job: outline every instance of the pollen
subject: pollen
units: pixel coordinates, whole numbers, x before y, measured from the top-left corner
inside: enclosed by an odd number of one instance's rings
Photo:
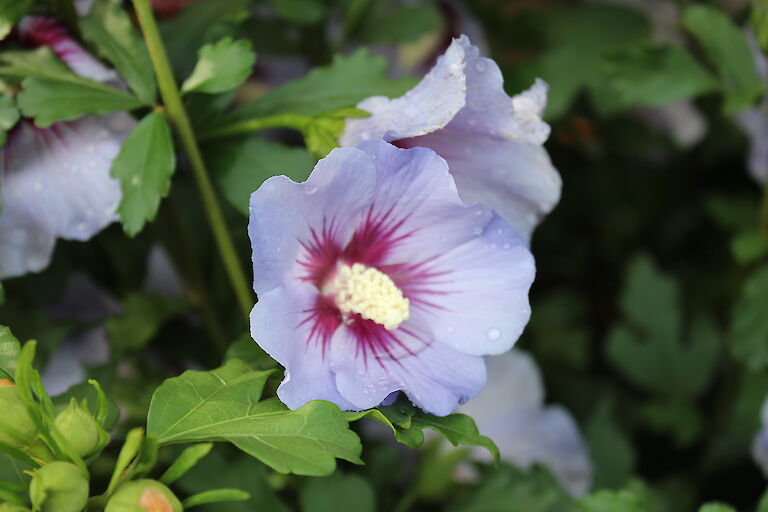
[[[356,313],[365,318],[384,326],[388,330],[394,330],[410,317],[409,301],[388,275],[375,268],[366,266],[360,263],[356,263],[352,265],[341,265],[333,282],[336,304],[340,311],[345,314]]]

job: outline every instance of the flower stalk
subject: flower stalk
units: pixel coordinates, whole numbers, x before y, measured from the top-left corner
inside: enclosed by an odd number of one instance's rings
[[[247,317],[253,304],[253,297],[247,280],[226,225],[223,214],[203,159],[190,121],[182,102],[180,94],[170,66],[169,60],[148,0],[135,0],[133,3],[139,24],[143,33],[155,71],[162,99],[169,118],[188,157],[210,226],[229,279],[237,297],[239,305]]]

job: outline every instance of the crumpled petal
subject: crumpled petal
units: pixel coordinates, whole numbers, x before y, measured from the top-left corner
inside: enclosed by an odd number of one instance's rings
[[[527,241],[543,216],[550,212],[559,201],[561,180],[542,145],[549,136],[550,128],[540,117],[546,104],[547,85],[538,79],[531,88],[511,98],[504,91],[502,74],[494,61],[479,56],[479,50],[471,45],[466,35],[454,41],[435,66],[416,87],[401,97],[391,100],[381,97],[368,98],[357,106],[371,113],[370,117],[347,120],[344,133],[340,139],[341,145],[350,146],[371,138],[381,138],[401,147],[428,147],[445,158],[454,177],[462,200],[469,204],[479,202],[492,208]]]
[[[112,161],[134,121],[127,113],[117,113],[104,116],[88,116],[73,122],[58,123],[46,129],[38,129],[31,122],[23,121],[11,132],[6,146],[0,154],[0,278],[8,278],[42,270],[50,261],[56,237],[84,241],[90,238],[116,219],[116,208],[121,198],[120,183],[109,174]]]
[[[531,356],[515,348],[510,353],[488,359],[488,382],[485,389],[473,400],[460,408],[460,412],[473,416],[481,433],[490,437],[497,444],[503,458],[522,468],[527,468],[536,463],[546,466],[572,495],[579,496],[588,492],[592,476],[592,467],[588,452],[575,421],[565,409],[559,406],[543,406],[543,388],[539,370]],[[485,450],[476,450],[474,455],[486,461],[489,456]]]

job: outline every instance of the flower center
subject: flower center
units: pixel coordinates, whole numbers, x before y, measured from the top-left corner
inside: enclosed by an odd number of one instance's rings
[[[372,267],[368,267],[360,263],[355,263],[351,265],[341,264],[333,283],[333,289],[336,305],[342,313],[356,313],[365,318],[384,326],[388,330],[394,330],[410,317],[409,301],[388,275]]]

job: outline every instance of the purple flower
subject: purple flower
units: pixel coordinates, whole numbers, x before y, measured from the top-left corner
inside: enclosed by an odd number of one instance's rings
[[[381,138],[400,147],[427,147],[434,150],[447,161],[462,200],[468,203],[481,203],[493,209],[525,238],[529,239],[535,226],[556,204],[560,198],[561,180],[542,145],[549,136],[550,127],[539,118],[545,106],[547,85],[539,79],[529,90],[510,98],[504,91],[502,74],[494,61],[480,57],[478,49],[463,35],[453,43],[419,84],[400,98],[371,97],[358,104],[358,108],[372,113],[371,117],[347,120],[345,131],[340,140],[342,146],[353,146],[364,140]]]
[[[568,411],[561,406],[544,406],[544,390],[539,369],[531,356],[516,349],[488,361],[488,385],[474,400],[462,407],[460,411],[473,417],[481,433],[492,438],[499,448],[502,457],[525,470],[534,464],[541,464],[548,468],[567,491],[575,497],[588,493],[592,477],[592,466],[587,449],[577,425]],[[486,450],[478,449],[474,451],[478,458],[486,459],[490,456]]]
[[[119,182],[110,176],[111,164],[134,121],[127,113],[115,113],[104,116],[87,116],[72,122],[61,122],[44,129],[37,128],[31,121],[22,120],[10,133],[5,147],[0,152],[0,278],[8,278],[42,270],[49,264],[57,238],[86,241],[117,218],[116,209],[121,197]],[[104,67],[71,39],[57,22],[48,18],[30,17],[21,22],[21,38],[30,45],[47,45],[76,72],[91,79],[114,82],[118,80],[114,72]]]
[[[483,355],[503,353],[513,345],[529,318],[528,291],[535,273],[532,256],[514,230],[483,205],[465,206],[460,200],[445,161],[428,148],[399,149],[378,139],[350,148],[339,148],[318,163],[307,182],[299,185],[282,176],[270,178],[251,196],[249,232],[253,250],[254,288],[260,298],[251,315],[251,334],[260,346],[287,369],[277,394],[292,409],[314,399],[326,399],[349,411],[375,407],[393,392],[404,391],[413,403],[428,412],[444,416],[477,393],[486,381]]]

